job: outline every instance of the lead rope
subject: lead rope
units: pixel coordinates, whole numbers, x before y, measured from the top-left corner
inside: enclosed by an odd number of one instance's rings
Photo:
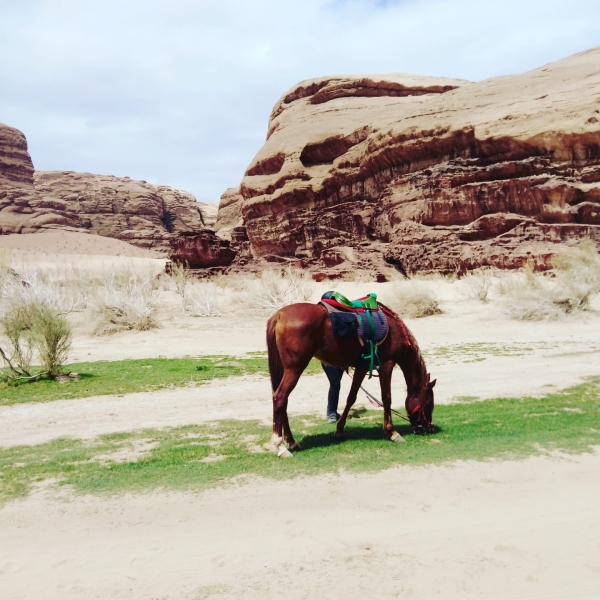
[[[360,389],[364,392],[367,398],[372,405],[380,408],[384,408],[383,403],[374,396],[367,391],[361,384]],[[410,423],[410,419],[390,407],[391,412]],[[346,369],[346,373],[353,381],[353,376]]]

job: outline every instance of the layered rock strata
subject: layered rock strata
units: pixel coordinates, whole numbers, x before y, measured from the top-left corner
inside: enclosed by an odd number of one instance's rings
[[[233,221],[229,214],[240,210],[253,255],[273,260],[296,259],[309,266],[329,268],[350,262],[358,247],[372,247],[388,262],[405,271],[460,271],[486,265],[512,269],[531,259],[542,268],[561,242],[588,236],[600,242],[600,48],[596,48],[531,72],[474,83],[397,74],[378,77],[326,77],[303,82],[282,96],[271,114],[266,143],[250,163],[238,192],[227,192],[218,221]]]
[[[0,124],[0,234],[41,232],[56,229],[90,233],[124,240],[137,246],[171,254],[175,260],[187,260],[199,265],[205,263],[226,265],[231,262],[231,251],[208,229],[215,225],[217,206],[200,203],[189,193],[166,186],[150,184],[128,178],[61,171],[35,171],[28,151],[25,136],[15,129]],[[177,254],[177,249],[186,247],[185,258]],[[206,256],[193,254],[193,247],[198,252],[207,252]]]
[[[64,229],[75,231],[82,231],[82,224],[79,218],[64,201],[38,192],[34,186],[34,168],[28,151],[26,138],[19,130],[0,124],[0,234],[21,233],[33,233],[41,230]]]
[[[79,216],[83,227],[91,233],[121,239],[138,246],[164,251],[169,249],[173,236],[198,233],[205,229],[200,205],[191,194],[167,186],[155,185],[142,181],[95,174],[57,171],[36,171],[34,177],[35,188],[39,192],[59,199],[67,204],[71,210]]]

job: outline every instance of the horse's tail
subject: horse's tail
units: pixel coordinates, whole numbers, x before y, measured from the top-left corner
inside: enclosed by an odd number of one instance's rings
[[[276,329],[277,319],[275,314],[274,316],[270,318],[267,324],[267,340],[268,362],[269,369],[273,393],[275,392],[279,386],[283,377],[284,369],[276,342]]]

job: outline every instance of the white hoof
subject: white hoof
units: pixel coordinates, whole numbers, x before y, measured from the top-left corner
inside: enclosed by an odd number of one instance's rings
[[[390,438],[391,441],[394,442],[398,443],[399,442],[405,442],[405,440],[398,432],[394,431]]]
[[[278,436],[273,435],[270,441],[264,444],[263,447],[267,450],[273,453],[277,453],[284,439]]]
[[[279,458],[292,458],[293,454],[283,445],[281,445],[278,450],[277,454]]]

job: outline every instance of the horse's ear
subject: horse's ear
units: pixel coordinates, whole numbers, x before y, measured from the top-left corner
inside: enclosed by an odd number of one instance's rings
[[[437,379],[434,379],[433,381],[428,384],[429,389],[433,389],[437,381]]]
[[[429,384],[430,380],[430,375],[431,374],[427,373],[427,384]]]

